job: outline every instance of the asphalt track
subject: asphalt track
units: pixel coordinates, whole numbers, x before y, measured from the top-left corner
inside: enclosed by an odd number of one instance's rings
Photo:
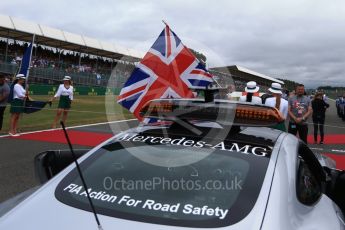
[[[69,149],[61,130],[45,130],[47,131],[33,132],[24,134],[19,137],[12,137],[4,136],[0,137],[0,202],[8,199],[19,193],[38,185],[37,179],[35,178],[33,160],[35,155],[46,150],[65,149]],[[88,125],[69,128],[70,137],[75,149],[89,149],[113,135],[129,128],[137,126],[138,122],[135,120],[128,120],[111,123],[107,123]],[[345,122],[337,117],[335,108],[334,101],[330,101],[331,106],[327,113],[325,131],[326,136],[324,145],[318,145],[310,144],[309,146],[316,152],[325,153],[337,161],[337,167],[345,169]],[[312,124],[310,122],[309,129],[309,135],[313,132]],[[311,134],[309,137],[309,143],[313,143]]]
[[[24,134],[19,137],[10,137],[4,136],[0,138],[0,202],[8,199],[39,184],[34,173],[34,157],[39,153],[47,150],[68,149],[68,146],[65,140],[60,141],[63,143],[58,143],[55,141],[48,141],[25,139],[26,137],[31,136],[38,135],[49,138],[49,134],[53,132],[53,136],[59,133],[62,135],[62,130],[48,130],[41,132],[36,132]],[[68,132],[94,133],[96,135],[112,136],[113,132],[118,133],[131,127],[137,126],[138,122],[135,120],[128,120],[121,122],[100,124],[87,126],[81,126],[69,128]],[[88,140],[84,140],[78,145],[73,144],[74,149],[91,149],[96,143]],[[102,142],[105,139],[99,139],[98,143]],[[83,137],[79,137],[78,139],[83,139]]]

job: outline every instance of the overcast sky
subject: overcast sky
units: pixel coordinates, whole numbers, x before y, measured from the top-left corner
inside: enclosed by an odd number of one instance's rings
[[[206,55],[210,67],[228,65],[239,65],[270,76],[294,80],[305,84],[309,87],[314,87],[320,85],[340,85],[345,86],[345,0],[339,0],[263,0],[241,0],[235,1],[229,0],[205,1],[201,0],[139,1],[130,0],[116,1],[97,1],[85,0],[81,1],[63,0],[56,1],[36,0],[13,0],[1,2],[0,7],[0,14],[12,16],[45,25],[115,43],[130,48],[138,49],[146,52],[164,27],[161,20],[166,20],[172,29],[181,39],[184,44]]]

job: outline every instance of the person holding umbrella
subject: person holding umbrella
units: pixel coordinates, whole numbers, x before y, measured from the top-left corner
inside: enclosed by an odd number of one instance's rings
[[[11,112],[10,122],[10,126],[9,135],[12,136],[20,136],[17,132],[17,128],[19,120],[20,114],[24,112],[24,102],[28,95],[28,92],[24,89],[24,85],[26,78],[24,74],[18,74],[14,83],[13,93],[13,97],[11,103],[10,114]]]
[[[71,107],[71,103],[73,100],[73,87],[71,81],[71,77],[66,75],[63,79],[63,84],[60,84],[56,94],[54,96],[50,101],[54,101],[57,97],[61,98],[59,100],[58,109],[53,123],[52,128],[56,128],[56,125],[62,114],[62,120],[64,123],[66,122],[69,110]]]

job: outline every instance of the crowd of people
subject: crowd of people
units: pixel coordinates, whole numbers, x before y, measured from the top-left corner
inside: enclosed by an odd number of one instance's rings
[[[6,81],[5,75],[1,74],[0,77],[0,131],[2,130],[3,120],[5,110],[8,103],[10,103],[10,115],[9,136],[19,136],[20,134],[18,131],[18,126],[21,115],[25,112],[26,107],[26,103],[30,102],[28,90],[25,86],[26,77],[22,74],[17,74],[14,81],[10,87]],[[70,76],[65,76],[62,80],[64,84],[60,84],[58,89],[54,96],[48,102],[50,103],[57,98],[59,98],[56,115],[51,128],[56,128],[56,125],[62,115],[62,120],[65,124],[66,122],[69,110],[71,108],[71,104],[73,100],[73,88],[71,78]]]
[[[130,74],[134,67],[135,64],[119,60],[112,60],[104,58],[72,51],[60,50],[48,47],[38,45],[33,48],[31,64],[32,68],[41,68],[60,71],[63,76],[65,75],[78,74],[85,77],[92,77],[97,80],[96,83],[101,83],[100,79],[108,79],[115,67],[115,74],[123,78],[127,78]],[[0,63],[8,63],[19,66],[21,62],[23,54],[28,45],[27,43],[17,43],[19,42],[8,43],[4,40],[0,40]]]
[[[242,102],[247,102],[255,104],[263,104],[268,106],[277,108],[280,112],[282,117],[284,118],[284,122],[276,125],[273,128],[288,132],[294,135],[298,135],[301,140],[307,143],[308,127],[308,118],[311,117],[313,122],[314,130],[314,144],[324,144],[324,127],[327,107],[329,109],[329,105],[323,92],[317,92],[313,98],[306,95],[305,88],[302,84],[297,85],[294,91],[290,93],[284,91],[279,83],[273,83],[266,93],[260,96],[259,91],[260,87],[253,81],[246,83],[245,92],[238,100]],[[338,115],[343,117],[344,120],[345,97],[337,99]],[[288,127],[286,128],[285,121],[288,121]],[[320,139],[318,138],[320,134]]]

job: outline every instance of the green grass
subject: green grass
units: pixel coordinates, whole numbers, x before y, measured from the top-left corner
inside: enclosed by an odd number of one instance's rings
[[[106,109],[105,107],[106,103],[105,96],[75,96],[72,106],[68,115],[67,122],[67,126],[81,125],[94,123],[110,121],[133,118],[132,114],[131,114],[125,109],[117,103],[109,103],[109,107],[113,108],[113,111],[106,115]],[[58,99],[53,102],[52,107],[46,106],[43,110],[30,114],[23,114],[20,119],[19,126],[19,130],[23,132],[28,131],[32,131],[51,128],[54,119],[56,114],[56,110],[58,103]],[[8,104],[4,115],[3,128],[0,134],[8,133],[9,128],[10,106]],[[39,96],[35,95],[33,98],[35,100],[39,100],[44,101],[49,100],[50,96]],[[115,102],[115,96],[114,99]]]

